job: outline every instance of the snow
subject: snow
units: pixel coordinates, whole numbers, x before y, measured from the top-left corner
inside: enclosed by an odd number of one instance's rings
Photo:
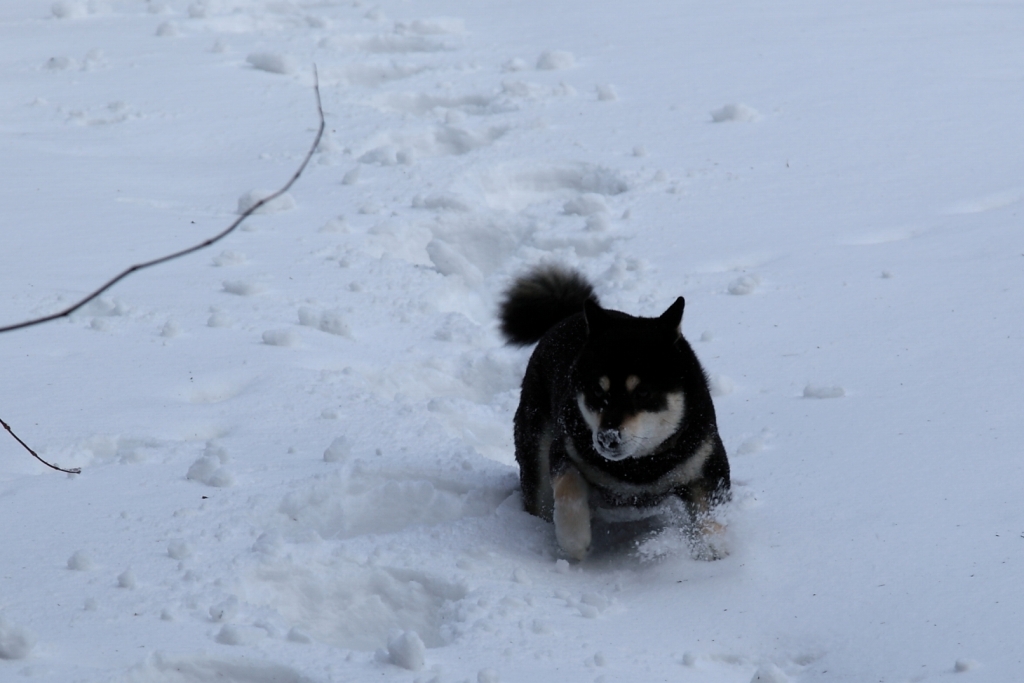
[[[788,683],[789,677],[778,667],[773,664],[769,664],[765,666],[759,667],[750,683]]]
[[[844,387],[832,385],[826,385],[808,384],[803,391],[804,398],[816,398],[820,399],[837,398],[845,396],[845,392]]]
[[[67,561],[67,565],[68,569],[82,571],[86,571],[94,568],[94,563],[88,554],[81,550],[76,550]]]
[[[212,444],[208,444],[203,455],[190,465],[185,475],[187,479],[199,482],[212,487],[228,487],[234,483],[234,477],[228,469],[223,466],[229,459],[225,451],[221,448],[212,447]],[[209,397],[203,396],[192,399],[198,402],[219,402],[220,397]],[[267,335],[270,334],[265,332],[263,336],[265,343],[282,346],[294,345],[280,341],[269,341]],[[289,331],[284,331],[286,336],[292,333]]]
[[[735,295],[747,295],[753,293],[761,284],[761,279],[759,275],[755,274],[747,274],[739,277],[729,283],[728,288],[728,293]]]
[[[601,101],[616,101],[618,98],[617,90],[612,84],[598,84],[595,88],[597,99]],[[643,154],[639,154],[636,156],[643,156]]]
[[[387,653],[389,661],[396,665],[411,671],[419,671],[424,667],[426,652],[426,648],[422,640],[415,631],[404,631],[388,640]]]
[[[32,632],[9,622],[0,614],[0,659],[7,660],[18,660],[27,658],[36,644],[36,637]]]
[[[976,661],[968,659],[959,659],[955,662],[954,669],[955,673],[961,673],[969,671],[977,667],[979,665]]]
[[[760,115],[756,110],[749,106],[744,104],[729,104],[711,112],[712,121],[718,123],[734,121],[743,122],[752,122],[759,119]]]
[[[575,66],[576,63],[575,56],[570,52],[562,50],[553,50],[551,51],[545,51],[538,57],[537,64],[537,69],[542,70],[558,70],[569,69]]]
[[[294,197],[288,192],[286,192],[267,202],[256,209],[255,213],[277,213],[294,209],[296,204]],[[244,214],[261,201],[268,198],[274,194],[271,190],[250,190],[241,196],[238,200],[238,214]]]
[[[263,52],[257,52],[248,55],[246,61],[254,68],[272,73],[286,75],[295,73],[299,67],[297,61],[293,56],[283,54]]]
[[[1020,125],[1024,15],[1014,3],[740,1],[678,7],[654,0],[618,5],[450,0],[303,3],[290,0],[9,0],[0,6],[0,148],[4,161],[0,325],[62,309],[128,266],[188,247],[216,234],[293,175],[317,131],[313,66],[319,76],[327,129],[300,181],[212,249],[132,275],[67,320],[0,335],[6,362],[0,416],[43,457],[82,474],[52,472],[6,437],[0,440],[0,510],[7,521],[0,553],[0,680],[295,683],[342,681],[784,681],[1017,680],[1024,665],[1019,631],[1024,534],[1020,497],[1022,286]],[[552,526],[522,512],[512,451],[512,420],[529,351],[502,346],[493,313],[510,278],[536,263],[564,263],[588,274],[606,305],[651,316],[685,296],[684,332],[707,369],[735,483],[722,548],[695,548],[679,529],[637,534],[628,520],[599,520],[592,557],[579,564],[559,555]]]
[[[323,458],[327,462],[337,462],[346,460],[351,455],[351,447],[347,438],[343,436],[336,437],[324,452]],[[337,413],[332,411],[331,419],[338,417]]]
[[[117,576],[117,584],[119,588],[134,589],[138,585],[133,571],[129,568]]]

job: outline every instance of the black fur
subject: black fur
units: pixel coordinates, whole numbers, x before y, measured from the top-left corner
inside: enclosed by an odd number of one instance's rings
[[[553,512],[551,479],[571,468],[580,472],[590,489],[590,505],[647,507],[674,495],[683,500],[695,519],[728,498],[730,486],[729,465],[717,428],[715,412],[703,367],[679,330],[684,304],[681,297],[658,318],[643,318],[601,308],[590,284],[577,272],[549,267],[531,272],[512,283],[499,309],[502,329],[510,343],[524,345],[540,340],[526,369],[514,425],[516,456],[519,466],[524,506],[530,513],[551,520]],[[633,414],[663,414],[670,396],[684,396],[683,418],[669,434],[645,455],[614,460],[596,450],[597,436],[584,417],[578,402],[581,393],[590,412],[600,416],[600,432],[613,432]],[[540,464],[546,445],[550,469],[546,474]],[[627,389],[630,377],[640,378],[635,390]],[[604,378],[609,387],[599,388],[597,378]]]
[[[556,266],[548,266],[537,269],[529,274],[516,280],[506,293],[500,307],[501,330],[509,344],[524,346],[536,343],[551,328],[564,319],[583,310],[584,301],[597,299],[589,282],[579,273]]]

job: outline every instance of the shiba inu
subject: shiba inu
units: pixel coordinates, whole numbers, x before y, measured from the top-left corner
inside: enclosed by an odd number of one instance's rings
[[[590,283],[578,272],[546,265],[521,276],[506,290],[499,312],[502,333],[510,344],[525,346],[537,343],[526,370],[514,423],[515,450],[525,510],[554,523],[557,541],[566,556],[582,561],[591,547],[591,513],[600,508],[650,508],[675,495],[689,511],[692,537],[705,548],[696,554],[712,560],[722,553],[703,541],[721,529],[713,518],[714,507],[728,500],[730,489],[729,463],[718,430],[706,374],[680,329],[685,299],[680,297],[658,318],[644,318],[601,307]]]

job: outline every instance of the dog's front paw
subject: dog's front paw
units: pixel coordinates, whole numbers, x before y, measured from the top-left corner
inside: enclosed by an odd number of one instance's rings
[[[692,558],[704,561],[713,561],[723,559],[729,555],[725,526],[716,522],[704,523],[699,530],[690,535],[689,543]]]
[[[569,469],[556,477],[554,481],[554,521],[557,541],[564,552],[572,559],[582,561],[589,552],[592,538],[590,510],[588,500],[588,487],[580,474],[575,469]]]
[[[701,539],[691,544],[691,556],[695,559],[703,561],[714,561],[723,559],[729,555],[728,550],[713,543],[708,542],[708,539]]]
[[[559,529],[556,526],[556,534],[559,545],[564,553],[571,559],[579,562],[584,560],[589,552],[591,541],[589,530],[584,534],[570,534],[558,533]]]

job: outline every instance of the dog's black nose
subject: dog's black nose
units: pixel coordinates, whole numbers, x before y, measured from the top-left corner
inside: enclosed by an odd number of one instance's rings
[[[597,434],[596,439],[600,447],[607,450],[616,450],[621,444],[622,440],[620,432],[614,429],[606,429],[604,430],[600,430]]]

